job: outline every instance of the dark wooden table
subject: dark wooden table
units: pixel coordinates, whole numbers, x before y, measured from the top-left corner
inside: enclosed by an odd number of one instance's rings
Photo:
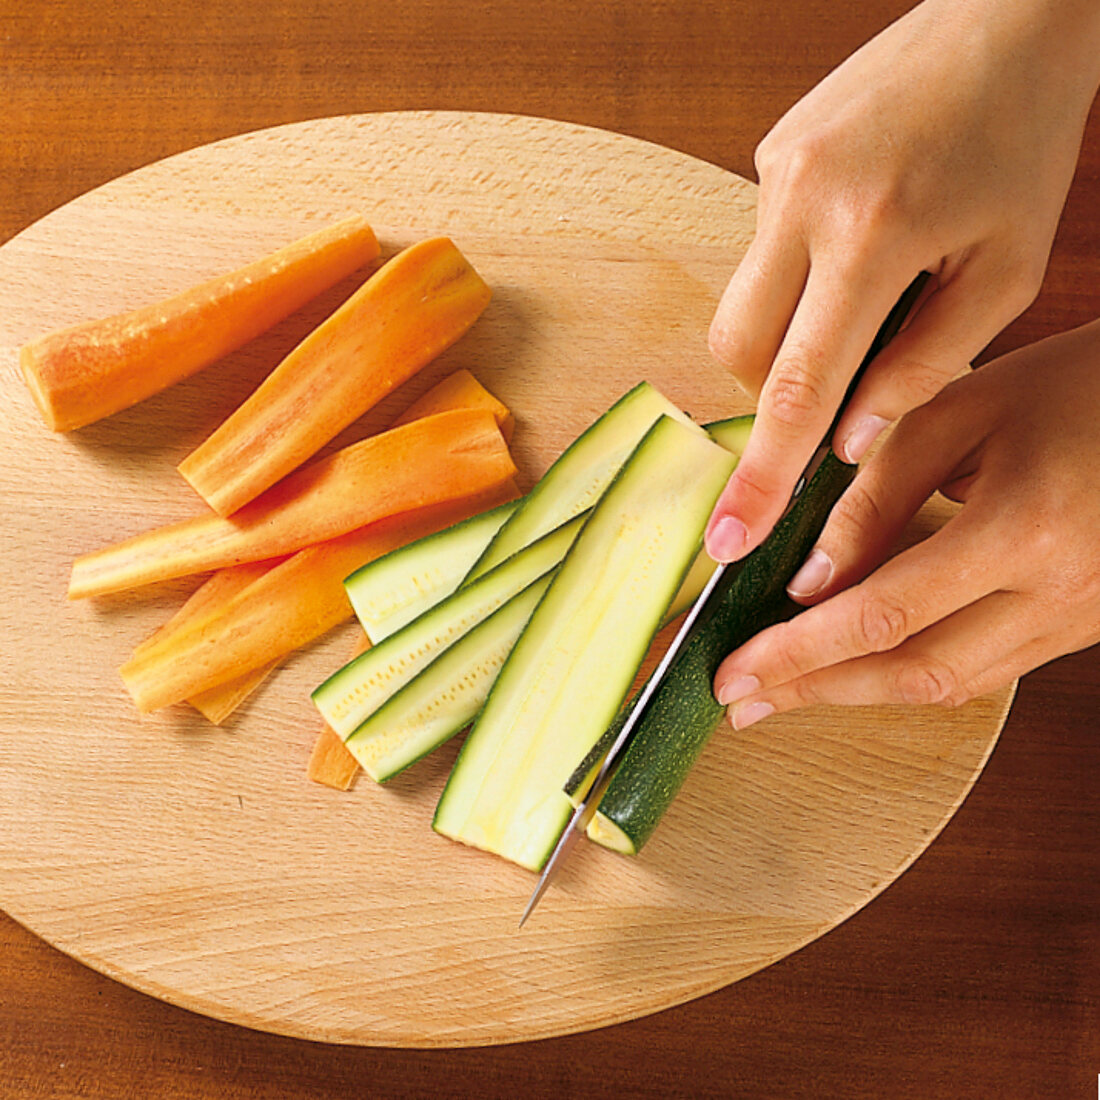
[[[1100,652],[1092,649],[1026,676],[999,745],[975,790],[930,850],[880,898],[827,936],[762,973],[698,1001],[629,1024],[559,1040],[469,1051],[421,1052],[331,1047],[264,1035],[193,1015],[139,994],[86,969],[0,915],[0,1097],[536,1096],[1093,1097],[1100,1061]],[[65,201],[122,173],[197,144],[256,128],[331,114],[428,107],[520,112],[597,125],[660,142],[752,177],[752,149],[781,113],[851,51],[910,5],[903,0],[689,0],[389,2],[199,0],[187,6],[144,0],[25,0],[7,7],[2,20],[0,242]],[[1092,318],[1100,308],[1100,110],[1095,110],[1041,297],[986,353],[991,355]]]

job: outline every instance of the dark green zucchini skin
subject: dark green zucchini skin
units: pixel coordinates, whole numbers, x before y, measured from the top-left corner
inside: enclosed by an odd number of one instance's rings
[[[730,567],[719,583],[723,590],[707,620],[700,623],[658,689],[598,807],[598,813],[619,828],[637,852],[648,840],[725,712],[714,696],[712,687],[717,668],[725,656],[765,628],[795,616],[802,608],[787,597],[785,587],[814,545],[834,504],[852,481],[857,467],[843,463],[830,451],[791,511],[781,520],[767,540],[743,561],[739,570]]]

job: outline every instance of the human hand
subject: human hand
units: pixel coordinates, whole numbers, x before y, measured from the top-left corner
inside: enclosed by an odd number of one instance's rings
[[[714,689],[736,728],[804,704],[961,703],[1002,686],[1046,661],[1100,640],[1100,320],[1012,353],[952,383],[935,398],[903,418],[837,504],[813,552],[788,589],[794,599],[814,605],[790,621],[765,630],[727,657],[716,673]],[[881,564],[911,517],[936,488],[962,503],[962,509],[931,537]]]
[[[762,541],[785,506],[798,475],[831,423],[852,375],[885,315],[919,270],[936,276],[908,326],[868,368],[834,434],[839,457],[856,462],[885,425],[929,398],[957,374],[1037,293],[1075,164],[1088,109],[1100,77],[1100,5],[1091,0],[926,0],[847,60],[783,117],[756,150],[760,183],[757,234],[722,298],[711,328],[711,348],[759,403],[752,438],[708,524],[707,549],[718,560],[738,560]]]

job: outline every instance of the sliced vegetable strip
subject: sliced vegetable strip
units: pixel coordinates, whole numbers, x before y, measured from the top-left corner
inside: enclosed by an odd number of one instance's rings
[[[514,427],[514,418],[508,407],[482,385],[469,370],[462,368],[448,375],[424,394],[396,419],[393,427],[451,408],[487,408],[494,414],[504,438],[510,443]]]
[[[211,575],[188,599],[165,624],[136,648],[135,652],[140,653],[167,638],[173,633],[188,627],[218,611],[222,605],[284,559],[275,559],[244,564],[219,570]],[[188,702],[213,724],[221,725],[279,664],[276,659],[237,678],[191,697]]]
[[[290,476],[232,518],[206,515],[162,527],[75,560],[69,590],[70,599],[98,595],[167,579],[289,553],[402,512],[468,496],[511,480],[516,470],[492,414],[484,410],[461,409],[437,414],[358,442]]]
[[[280,658],[231,680],[191,696],[187,702],[197,710],[213,725],[220,725],[226,721],[267,678],[282,663]]]
[[[57,432],[76,429],[131,406],[190,375],[234,351],[376,257],[380,251],[374,233],[362,217],[354,217],[304,237],[262,259],[188,289],[168,299],[104,319],[93,320],[52,332],[30,342],[21,349],[20,363],[26,382],[48,426]]]
[[[361,414],[427,364],[468,330],[489,302],[490,290],[453,243],[444,237],[420,242],[393,258],[287,356],[240,408],[178,466],[181,473],[218,514],[225,516],[235,512],[306,460]]]
[[[359,769],[359,764],[338,734],[323,719],[307,766],[307,777],[313,781],[340,790],[347,790]],[[359,628],[349,659],[355,659],[370,647],[370,641],[365,631]]]
[[[124,683],[140,710],[149,711],[180,702],[261,666],[312,641],[353,615],[343,585],[344,577],[373,558],[514,496],[518,492],[513,482],[507,482],[469,496],[398,515],[296,553],[274,567],[222,606],[216,614],[204,617],[193,626],[173,632],[161,642],[145,646],[120,670]]]

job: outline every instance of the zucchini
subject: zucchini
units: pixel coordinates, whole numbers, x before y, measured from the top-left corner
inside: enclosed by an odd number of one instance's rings
[[[572,773],[563,787],[575,807],[579,803],[618,735],[630,710],[629,706],[624,708]],[[663,625],[667,625],[694,603],[704,589],[717,565],[702,548],[691,566],[669,608]],[[753,413],[706,424],[705,428],[709,435],[739,459],[748,440],[755,417]]]
[[[510,501],[393,551],[364,565],[349,576],[344,583],[350,602],[371,643],[375,645],[451,594],[455,590],[502,525],[519,506],[520,501]]]
[[[736,460],[695,425],[663,415],[645,436],[596,506],[503,666],[465,744],[437,806],[432,828],[446,836],[488,850],[535,871],[543,865],[570,815],[571,804],[562,787],[576,761],[598,740],[622,703],[670,601],[701,544],[705,524]]]
[[[702,592],[715,567],[715,563],[705,550],[701,549],[683,581],[669,608],[665,622],[670,622],[691,606]],[[705,429],[712,438],[739,459],[744,450],[755,418],[753,413],[706,424]]]
[[[464,587],[337,671],[312,692],[312,698],[324,720],[344,740],[373,712],[431,662],[434,657],[538,577],[557,566],[587,517],[583,513],[533,543],[469,586]]]
[[[693,422],[651,384],[643,381],[625,394],[564,451],[527,495],[471,569],[464,583],[472,581],[542,535],[595,504],[623,464],[658,418],[666,415],[694,428]]]
[[[385,782],[469,725],[481,708],[502,665],[552,578],[552,570],[530,584],[436,657],[417,677],[400,689],[347,737],[346,745],[367,774],[377,782]]]
[[[709,617],[700,623],[658,688],[598,806],[588,831],[589,838],[604,846],[630,855],[639,851],[678,792],[686,776],[725,711],[712,692],[713,677],[725,656],[764,628],[797,615],[802,608],[787,597],[785,587],[815,543],[834,504],[853,479],[857,467],[843,463],[830,451],[790,512],[779,523],[767,540],[719,582],[720,596]],[[591,759],[578,767],[568,782],[576,799],[595,771]],[[615,722],[620,727],[628,711],[625,707]]]

